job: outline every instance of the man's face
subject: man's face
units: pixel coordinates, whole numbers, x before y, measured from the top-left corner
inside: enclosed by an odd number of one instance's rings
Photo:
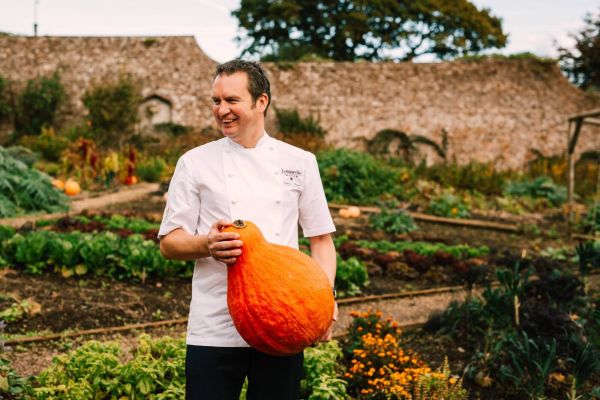
[[[260,96],[255,103],[248,89],[248,75],[244,72],[237,72],[230,75],[222,74],[217,77],[214,82],[212,91],[213,109],[213,114],[217,124],[223,135],[232,139],[238,142],[243,139],[255,135],[259,135],[264,129],[264,117],[263,112],[265,111],[267,95]]]

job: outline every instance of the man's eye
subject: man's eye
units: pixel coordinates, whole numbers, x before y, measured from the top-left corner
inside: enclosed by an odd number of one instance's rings
[[[215,105],[219,105],[220,103],[220,101],[218,100],[213,100],[213,104]]]

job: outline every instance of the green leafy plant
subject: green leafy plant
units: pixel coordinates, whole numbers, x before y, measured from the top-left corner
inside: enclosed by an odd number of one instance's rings
[[[188,262],[164,259],[154,241],[145,239],[138,233],[120,239],[114,232],[88,233],[73,232],[67,233],[58,233],[50,231],[34,231],[26,234],[15,234],[0,247],[0,256],[13,266],[22,268],[26,273],[39,274],[48,271],[54,271],[68,278],[75,275],[83,275],[91,273],[108,276],[120,280],[136,280],[143,281],[149,277],[182,276],[188,278],[193,270]]]
[[[408,213],[403,210],[397,208],[399,203],[395,202],[388,202],[386,203],[381,203],[380,206],[381,212],[372,214],[370,215],[369,220],[371,227],[376,230],[382,230],[387,233],[396,234],[404,234],[416,230],[418,228],[413,219]]]
[[[565,202],[567,198],[567,192],[565,186],[560,186],[554,183],[551,178],[545,176],[541,176],[531,181],[512,181],[508,183],[504,191],[506,195],[514,196],[518,197],[523,196],[528,196],[534,198],[540,198],[545,199],[553,205],[557,206]]]
[[[30,379],[18,375],[10,365],[10,361],[4,358],[0,354],[0,398],[4,398],[5,394],[8,399],[15,399],[24,398],[24,396],[31,393],[31,388]]]
[[[462,379],[452,375],[448,362],[448,358],[446,356],[444,361],[437,371],[420,375],[414,387],[414,400],[468,400],[468,391],[462,387]]]
[[[346,391],[347,382],[338,377],[338,364],[341,360],[343,355],[341,347],[337,341],[333,340],[328,342],[320,343],[315,347],[307,348],[304,352],[304,366],[305,376],[301,383],[302,398],[308,400],[341,400],[347,398]]]
[[[391,251],[402,252],[409,250],[413,251],[421,255],[432,256],[439,252],[448,253],[460,259],[486,256],[490,251],[487,246],[473,247],[465,244],[461,245],[446,245],[442,243],[418,242],[401,241],[393,242],[383,240],[377,241],[359,240],[355,242],[359,247],[376,250],[381,253],[386,253]]]
[[[15,113],[15,126],[16,130],[19,135],[39,135],[44,127],[48,127],[53,125],[60,105],[66,100],[66,94],[58,72],[56,72],[50,76],[42,76],[28,81],[26,87],[17,98]]]
[[[402,189],[400,185],[400,171],[387,165],[382,161],[376,159],[372,156],[364,153],[342,149],[321,152],[318,157],[319,168],[327,198],[333,202],[360,204],[372,204],[385,197],[402,197]]]
[[[151,182],[159,182],[161,178],[167,167],[166,161],[160,157],[151,157],[141,161],[136,165],[136,172],[138,176],[142,181]]]
[[[428,206],[426,211],[431,214],[451,218],[467,218],[471,215],[468,206],[456,195],[447,193],[439,197],[432,199]]]
[[[531,399],[540,399],[544,394],[544,390],[547,379],[557,366],[556,361],[556,343],[553,339],[550,344],[540,343],[529,337],[524,331],[519,334],[509,335],[499,341],[496,353],[504,353],[507,359],[507,363],[503,364],[500,368],[499,373],[500,379],[508,383],[512,384],[514,388],[525,393]]]
[[[361,293],[361,289],[367,286],[369,282],[367,270],[365,266],[361,261],[354,257],[351,257],[344,261],[338,254],[337,258],[336,285],[340,297],[345,297],[357,295]]]
[[[43,173],[35,169],[30,168],[20,161],[10,156],[4,148],[0,146],[0,217],[10,217],[28,212],[38,211],[53,212],[63,211],[67,209],[68,197],[52,186],[50,177]]]

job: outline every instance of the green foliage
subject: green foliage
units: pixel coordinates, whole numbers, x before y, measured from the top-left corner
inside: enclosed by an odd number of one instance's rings
[[[38,375],[32,399],[41,400],[72,400],[123,399],[182,400],[185,396],[185,358],[186,348],[184,340],[166,337],[154,339],[145,334],[139,337],[137,346],[131,351],[131,356],[124,362],[124,352],[116,342],[101,343],[96,341],[90,341],[70,353],[55,357],[51,366]],[[340,400],[346,398],[345,392],[346,382],[337,377],[337,364],[342,355],[339,345],[335,340],[305,350],[305,377],[301,383],[303,396],[308,400]]]
[[[40,159],[38,154],[34,152],[29,148],[17,145],[5,148],[6,153],[5,154],[25,164],[29,168],[33,167],[36,162]]]
[[[593,235],[596,232],[600,232],[600,202],[595,203],[588,211],[585,217],[580,221],[580,227],[584,232],[589,233]]]
[[[427,167],[423,165],[417,168],[417,174],[428,180],[436,182],[446,187],[453,187],[460,190],[476,191],[487,195],[498,195],[502,194],[503,188],[508,179],[516,177],[516,173],[509,171],[497,171],[493,163],[481,163],[474,161],[464,165],[460,165],[455,163],[449,164],[438,164]]]
[[[330,58],[338,61],[394,59],[407,61],[424,54],[434,54],[442,60],[465,54],[477,53],[487,48],[502,47],[506,44],[507,37],[502,30],[501,19],[493,16],[488,9],[479,9],[467,0],[448,2],[441,1],[404,3],[390,0],[333,2],[312,1],[300,4],[292,0],[272,1],[243,0],[233,14],[238,20],[244,35],[237,39],[248,44],[243,54],[258,54],[267,55],[273,60],[295,61],[307,54],[322,58]]]
[[[337,341],[333,340],[329,342],[320,343],[315,347],[307,348],[304,352],[304,365],[305,377],[301,383],[302,398],[308,400],[341,400],[347,398],[346,391],[347,382],[339,378],[337,373],[338,363],[341,359],[343,354],[340,346]]]
[[[321,127],[318,120],[317,120],[311,115],[305,118],[300,117],[297,109],[283,109],[275,108],[275,112],[277,120],[277,130],[286,136],[297,134],[308,134],[322,138],[326,135],[326,131]]]
[[[152,339],[147,335],[141,335],[138,345],[132,353],[133,359],[124,363],[120,361],[124,353],[117,343],[88,342],[71,353],[55,357],[51,366],[37,377],[38,385],[34,390],[34,399],[41,400],[59,399],[82,400],[104,398],[151,398],[156,400],[179,399],[185,397],[185,345],[182,339],[165,338]]]
[[[142,181],[151,182],[160,182],[161,178],[167,167],[167,165],[163,158],[159,157],[150,157],[139,162],[136,166],[136,173]]]
[[[5,394],[9,400],[13,398],[18,399],[31,392],[31,387],[29,379],[19,376],[11,366],[9,361],[0,356],[0,398],[3,399]]]
[[[91,234],[78,232],[60,233],[49,231],[34,231],[26,234],[15,234],[0,247],[0,256],[13,266],[23,268],[26,273],[37,274],[52,270],[66,277],[89,274],[104,275],[120,280],[144,280],[149,277],[183,276],[188,278],[193,271],[189,262],[169,260],[163,258],[156,244],[150,240],[145,240],[141,235],[135,234],[120,239],[114,232],[104,232]]]
[[[82,99],[83,103],[88,110],[89,117],[96,140],[102,146],[110,147],[116,144],[121,145],[131,136],[138,119],[138,107],[142,99],[141,94],[141,89],[131,76],[121,75],[116,82],[110,81],[99,84],[87,90]]]
[[[487,246],[473,247],[465,244],[452,246],[441,243],[417,242],[399,241],[395,242],[383,241],[370,241],[360,240],[355,243],[361,247],[376,250],[381,253],[385,253],[393,251],[402,253],[405,250],[411,250],[421,255],[428,256],[432,256],[441,251],[452,255],[457,258],[461,259],[477,257],[480,257],[488,254],[490,250]]]
[[[453,194],[447,193],[431,200],[427,208],[427,212],[434,215],[452,218],[467,218],[471,215],[468,206],[463,202],[461,198]]]
[[[328,201],[355,204],[373,204],[381,198],[392,196],[401,197],[399,171],[365,153],[343,149],[322,152],[318,157],[319,168]]]
[[[542,176],[530,181],[513,181],[508,183],[505,189],[505,194],[518,197],[523,196],[528,196],[534,198],[541,198],[545,199],[555,206],[557,206],[565,202],[567,198],[567,191],[565,187],[555,184],[549,177]]]
[[[4,77],[0,75],[0,121],[9,116],[12,110],[9,101],[9,94],[8,81]]]
[[[543,396],[544,392],[545,384],[549,376],[557,367],[556,360],[556,341],[552,340],[549,344],[537,341],[529,337],[524,331],[519,334],[508,335],[497,343],[496,354],[500,354],[505,356],[507,362],[500,367],[499,375],[501,380],[512,385],[518,390],[523,392],[531,399],[538,399]]]
[[[361,289],[365,287],[369,284],[368,273],[366,267],[361,261],[354,257],[351,257],[344,261],[338,254],[337,259],[337,266],[335,284],[340,297],[348,297],[357,295],[361,293]]]
[[[439,368],[436,373],[431,373],[420,375],[417,382],[415,383],[413,400],[468,400],[468,391],[462,387],[462,380],[452,376],[447,357]]]
[[[399,204],[396,202],[389,202],[380,204],[381,212],[379,213],[370,214],[369,220],[371,227],[376,230],[382,230],[387,233],[394,234],[404,234],[416,230],[418,228],[413,219],[408,213],[403,210],[397,208]]]
[[[153,128],[157,131],[167,133],[175,137],[184,135],[190,132],[191,128],[187,126],[170,122],[166,122],[168,123],[163,123],[155,124]]]
[[[42,128],[41,134],[35,136],[31,135],[27,135],[22,137],[19,142],[23,145],[39,153],[45,160],[55,162],[60,161],[62,152],[69,147],[70,143],[69,139],[63,136],[60,136],[56,134],[53,128]]]
[[[66,100],[66,94],[64,88],[61,82],[59,73],[55,72],[53,75],[39,77],[28,81],[27,85],[23,92],[19,95],[16,102],[15,119],[15,129],[19,135],[39,135],[44,127],[49,127],[53,125],[60,105]]]
[[[569,36],[576,41],[573,49],[559,47],[559,64],[563,70],[574,84],[584,89],[600,89],[600,14],[594,16],[590,13],[585,16],[584,20],[585,26],[578,32]]]
[[[30,168],[20,161],[10,156],[6,149],[0,146],[0,217],[10,217],[28,212],[42,211],[49,212],[56,212],[68,209],[68,198],[62,193],[52,186],[50,177],[43,173],[35,169]]]

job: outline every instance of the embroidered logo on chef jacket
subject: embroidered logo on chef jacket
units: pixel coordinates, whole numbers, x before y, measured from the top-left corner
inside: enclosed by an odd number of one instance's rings
[[[283,184],[291,188],[301,188],[302,184],[303,176],[302,172],[298,169],[286,169],[282,168]]]

